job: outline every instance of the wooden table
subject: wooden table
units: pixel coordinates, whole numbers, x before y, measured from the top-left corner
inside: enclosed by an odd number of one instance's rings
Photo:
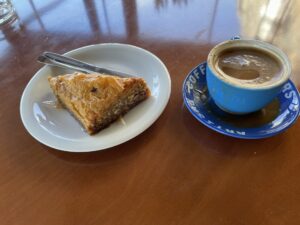
[[[43,224],[85,224],[188,224],[225,225],[260,224],[265,225],[300,224],[300,121],[285,132],[272,138],[260,140],[241,140],[227,137],[210,130],[196,121],[183,105],[181,88],[184,78],[191,69],[206,59],[208,52],[214,45],[235,35],[264,40],[279,46],[288,54],[293,66],[292,80],[300,87],[300,65],[299,61],[300,33],[300,5],[299,1],[277,1],[269,0],[245,1],[225,0],[221,1],[189,0],[85,0],[30,0],[26,1],[14,1],[19,17],[19,26],[0,32],[0,94],[1,98],[0,123],[0,225]],[[61,53],[86,45],[106,42],[130,43],[154,52],[166,65],[172,77],[172,94],[165,111],[151,127],[134,139],[111,149],[92,153],[72,154],[51,149],[36,141],[27,133],[20,120],[19,105],[21,94],[30,79],[41,66],[36,61],[37,56],[46,50]]]

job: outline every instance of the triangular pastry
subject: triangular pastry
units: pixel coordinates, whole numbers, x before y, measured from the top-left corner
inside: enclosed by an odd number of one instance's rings
[[[144,79],[140,78],[123,78],[107,75],[76,73],[72,74],[62,75],[48,78],[51,87],[58,100],[62,103],[63,106],[67,109],[78,119],[89,134],[94,134],[98,132],[109,125],[136,105],[150,96],[150,91]]]

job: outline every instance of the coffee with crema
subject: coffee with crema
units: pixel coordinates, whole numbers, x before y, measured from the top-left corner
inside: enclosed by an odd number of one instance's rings
[[[269,83],[273,83],[281,78],[282,70],[281,64],[278,59],[273,56],[267,52],[263,51],[253,48],[230,48],[220,53],[220,54],[216,61],[216,68],[220,70],[228,76],[236,79],[243,83],[262,85]]]

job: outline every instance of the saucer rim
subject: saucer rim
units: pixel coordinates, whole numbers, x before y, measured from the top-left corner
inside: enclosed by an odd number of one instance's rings
[[[187,81],[187,80],[193,71],[202,65],[206,65],[208,63],[205,61],[196,66],[191,70],[189,72],[185,78],[182,86],[183,100],[186,107],[193,116],[195,118],[201,123],[212,130],[213,130],[224,135],[240,139],[261,139],[271,137],[279,134],[283,132],[293,125],[297,120],[300,114],[300,110],[299,106],[298,109],[296,113],[291,122],[287,123],[287,126],[284,127],[277,131],[270,133],[266,134],[250,135],[245,135],[245,136],[238,134],[233,134],[222,130],[216,129],[218,128],[213,127],[205,121],[198,117],[194,112],[189,106],[186,99],[187,99],[185,89],[185,85]],[[291,84],[292,88],[292,90],[296,90],[296,94],[298,99],[298,102],[300,102],[300,95],[298,90],[295,85],[290,78],[286,81]],[[257,129],[260,127],[252,127]],[[248,128],[246,129],[250,129],[252,128]]]

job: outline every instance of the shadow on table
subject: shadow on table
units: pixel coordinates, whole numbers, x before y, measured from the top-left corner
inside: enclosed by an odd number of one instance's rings
[[[121,160],[121,159],[129,157],[134,154],[141,150],[148,145],[150,140],[152,139],[156,132],[155,131],[157,128],[157,121],[153,125],[141,134],[134,138],[120,145],[114,147],[99,151],[83,153],[76,153],[60,151],[47,147],[43,145],[47,152],[62,160],[67,161],[72,163],[87,164],[95,164],[104,163],[108,162]]]
[[[257,155],[266,154],[272,151],[276,151],[283,139],[283,135],[281,134],[269,138],[263,139],[249,140],[243,139],[239,139],[223,135],[206,127],[194,118],[187,109],[186,107],[182,107],[182,115],[184,124],[187,129],[192,137],[196,139],[200,146],[207,151],[213,152],[230,156],[242,156]]]

